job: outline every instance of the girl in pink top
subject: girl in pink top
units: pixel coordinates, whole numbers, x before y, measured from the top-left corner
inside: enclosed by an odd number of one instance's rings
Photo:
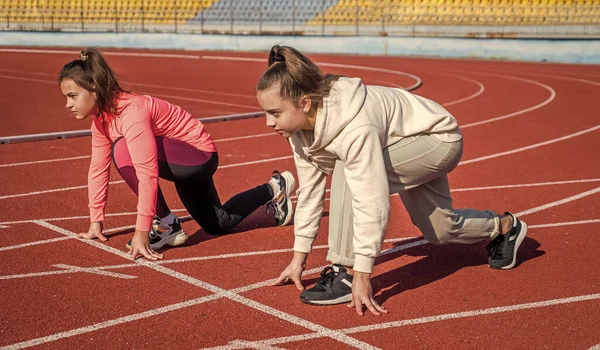
[[[213,139],[202,124],[183,109],[166,101],[149,96],[130,93],[121,88],[114,73],[96,49],[89,48],[81,52],[79,58],[65,65],[59,75],[58,83],[66,99],[66,108],[79,120],[92,116],[92,154],[88,177],[88,190],[91,225],[87,233],[79,234],[80,238],[107,240],[102,233],[104,216],[107,200],[111,160],[121,176],[138,197],[136,227],[135,235],[126,245],[133,260],[140,254],[152,261],[163,257],[155,251],[166,245],[175,246],[182,244],[187,240],[187,236],[182,229],[178,218],[173,215],[166,203],[158,184],[158,177],[174,182],[179,197],[190,214],[207,233],[215,235],[229,233],[235,226],[256,209],[265,204],[269,204],[278,225],[286,225],[292,218],[292,206],[289,196],[296,186],[292,173],[275,171],[268,182],[237,195],[222,206],[212,178],[218,166],[218,154]]]

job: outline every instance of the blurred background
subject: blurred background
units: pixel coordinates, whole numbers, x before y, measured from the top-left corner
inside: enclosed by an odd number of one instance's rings
[[[357,36],[364,35],[393,36],[545,38],[596,38],[600,36],[600,1],[594,0],[338,0],[101,0],[0,0],[0,30],[13,31],[139,32],[283,35],[324,35]]]

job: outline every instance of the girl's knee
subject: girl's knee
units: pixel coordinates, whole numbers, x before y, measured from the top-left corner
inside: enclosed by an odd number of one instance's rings
[[[441,245],[451,243],[453,241],[456,228],[456,224],[455,219],[456,215],[451,211],[441,209],[437,208],[431,215],[427,227],[422,228],[422,232],[427,240],[434,245]]]

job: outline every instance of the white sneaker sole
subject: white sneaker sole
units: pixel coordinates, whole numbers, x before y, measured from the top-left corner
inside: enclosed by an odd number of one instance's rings
[[[301,299],[302,302],[307,304],[318,305],[333,305],[337,304],[348,303],[352,301],[352,294],[349,294],[335,299],[327,300],[311,300]]]
[[[516,240],[515,249],[514,248],[512,263],[509,265],[501,267],[501,269],[511,269],[516,265],[518,248],[519,248],[525,237],[527,232],[528,228],[527,224],[525,222],[521,221],[521,227],[522,227],[521,231],[518,235]]]
[[[188,237],[186,233],[182,230],[178,232],[180,233],[173,234],[169,236],[164,238],[158,242],[151,245],[150,247],[155,250],[156,250],[160,249],[166,245],[172,246],[173,247],[178,246],[183,244],[187,241]],[[129,249],[131,248],[129,244],[130,243],[127,243],[125,248]]]
[[[178,232],[179,233],[175,233],[164,238],[158,242],[155,243],[151,245],[151,248],[156,250],[160,249],[166,245],[172,246],[172,247],[180,245],[186,242],[188,237],[183,230]]]
[[[288,171],[284,171],[281,175],[286,181],[286,200],[288,211],[286,216],[283,221],[282,226],[288,225],[293,216],[293,212],[294,212],[292,203],[291,196],[296,186],[296,181],[292,173]]]

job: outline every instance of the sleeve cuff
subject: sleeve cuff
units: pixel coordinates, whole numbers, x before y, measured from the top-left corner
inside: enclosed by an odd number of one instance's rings
[[[100,209],[90,208],[90,222],[99,222],[104,221],[104,213],[102,209]]]
[[[356,271],[366,273],[372,273],[375,258],[371,258],[366,256],[356,254],[355,256],[353,269]]]
[[[153,217],[151,216],[138,215],[137,217],[136,224],[136,230],[149,232],[152,225],[152,223]]]
[[[306,253],[310,253],[312,249],[312,244],[314,240],[314,238],[310,238],[301,236],[295,236],[295,238],[293,250],[297,252]]]

